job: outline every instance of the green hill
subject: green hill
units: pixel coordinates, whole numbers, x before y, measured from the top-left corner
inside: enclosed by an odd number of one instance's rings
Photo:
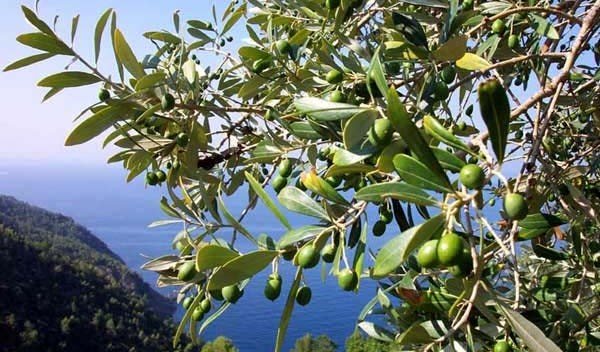
[[[0,335],[3,340],[0,344],[0,351],[170,351],[174,327],[169,318],[175,308],[174,304],[153,290],[135,273],[129,270],[121,259],[109,250],[107,246],[86,229],[67,217],[40,209],[6,196],[0,196],[0,279]]]

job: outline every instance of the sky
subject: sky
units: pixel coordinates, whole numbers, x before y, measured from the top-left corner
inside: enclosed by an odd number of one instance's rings
[[[64,147],[65,138],[75,125],[73,120],[83,108],[96,102],[99,85],[67,90],[42,104],[46,89],[37,87],[37,82],[45,76],[62,71],[69,62],[68,57],[57,57],[13,72],[0,72],[0,101],[3,106],[3,112],[0,116],[0,130],[2,134],[0,141],[0,162],[54,163],[102,165],[115,150],[101,148],[102,137],[83,145],[72,147]],[[150,7],[148,0],[114,0],[92,1],[41,0],[39,6],[40,16],[51,23],[55,15],[59,15],[58,30],[62,38],[69,38],[72,17],[80,13],[79,27],[75,43],[75,50],[93,62],[93,32],[97,20],[106,9],[113,8],[117,13],[119,27],[140,59],[152,49],[151,43],[141,36],[145,31],[165,29],[173,31],[172,13],[180,9],[181,24],[190,19],[211,19],[211,5],[217,5],[217,14],[221,13],[225,2],[217,0],[187,1],[152,1]],[[37,51],[19,44],[15,39],[18,35],[35,31],[25,19],[21,10],[22,3],[33,9],[35,1],[0,0],[0,69],[23,57],[38,53]],[[114,58],[107,31],[103,39],[99,68],[101,72],[113,72]]]

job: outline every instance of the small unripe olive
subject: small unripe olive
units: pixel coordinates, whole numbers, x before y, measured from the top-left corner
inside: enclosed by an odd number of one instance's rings
[[[164,95],[161,100],[161,107],[163,111],[168,111],[172,110],[175,106],[175,101],[174,96],[168,93]]]
[[[296,301],[299,305],[303,306],[307,305],[310,301],[312,296],[312,292],[310,288],[308,286],[304,286],[299,288],[296,294]]]
[[[182,281],[189,281],[193,279],[197,273],[196,269],[195,268],[195,262],[191,261],[188,261],[179,267],[178,272],[178,279]]]
[[[328,83],[333,84],[337,84],[342,82],[344,78],[344,77],[343,73],[334,69],[327,73],[325,78]]]
[[[338,276],[338,285],[345,291],[351,291],[355,289],[358,283],[358,277],[356,273],[352,270],[348,269],[341,270]]]
[[[462,238],[458,235],[452,232],[451,232],[444,235],[439,239],[437,247],[437,257],[441,265],[450,266],[458,264],[463,250],[463,242]]]
[[[503,20],[501,19],[496,19],[492,24],[492,31],[497,34],[500,35],[501,35],[505,32],[506,28],[506,26]]]
[[[510,193],[505,196],[504,201],[503,208],[506,215],[510,220],[522,220],[527,216],[528,212],[528,205],[525,199],[522,195],[515,193]]]
[[[197,322],[202,320],[204,316],[204,311],[200,308],[202,307],[196,307],[192,313],[191,318],[192,320]]]
[[[416,258],[419,265],[424,268],[432,268],[436,267],[439,263],[437,255],[437,251],[438,241],[437,239],[433,239],[424,243],[418,251]]]
[[[485,174],[482,168],[477,165],[473,164],[467,164],[461,168],[459,176],[460,181],[463,185],[469,189],[480,189],[483,187],[485,180]]]
[[[298,262],[299,266],[306,269],[315,267],[319,261],[319,255],[313,245],[310,244],[303,247],[298,254]]]
[[[104,102],[110,99],[110,93],[109,91],[105,89],[101,89],[99,92],[98,96],[100,101]]]
[[[380,221],[375,222],[374,226],[373,227],[373,235],[377,237],[382,236],[385,232],[387,225],[384,221],[378,220]]]
[[[277,50],[282,54],[286,54],[290,53],[292,48],[291,47],[290,43],[286,40],[282,40],[284,39],[277,41],[276,44]]]
[[[337,249],[335,245],[331,244],[329,244],[325,246],[321,252],[321,255],[324,262],[328,263],[332,263],[335,257]]]
[[[225,301],[232,303],[236,303],[241,296],[242,296],[242,292],[237,285],[231,285],[229,286],[223,287],[221,290],[221,294]]]
[[[185,297],[182,303],[183,308],[187,310],[191,305],[193,301],[193,298],[191,297]]]
[[[156,177],[158,182],[161,183],[165,181],[167,177],[165,172],[161,170],[157,170],[155,173]]]
[[[157,184],[158,183],[158,179],[156,174],[153,172],[148,172],[146,175],[146,183],[151,186],[153,186]]]

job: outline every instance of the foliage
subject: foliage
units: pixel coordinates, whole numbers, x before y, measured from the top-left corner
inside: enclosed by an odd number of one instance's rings
[[[336,345],[329,337],[325,335],[321,335],[315,338],[314,338],[309,334],[307,334],[295,341],[295,345],[291,352],[336,352]]]
[[[183,347],[172,350],[169,337],[174,331],[174,324],[167,318],[173,313],[173,304],[151,289],[99,240],[85,229],[68,218],[33,207],[9,197],[0,196],[0,266],[4,268],[0,284],[0,310],[2,338],[1,351],[71,351],[75,350],[104,351],[123,351],[124,347],[147,351],[184,351]]]
[[[110,130],[104,142],[122,149],[108,161],[121,163],[129,172],[128,181],[145,172],[148,186],[162,185],[168,194],[159,205],[172,220],[155,224],[181,222],[184,229],[173,240],[181,255],[156,258],[144,267],[159,273],[159,284],[180,286],[180,299],[195,297],[175,336],[176,343],[187,329],[193,339],[226,310],[243,301],[243,289],[256,273],[290,260],[299,267],[294,277],[281,280],[289,289],[276,339],[276,351],[280,351],[299,290],[308,292],[302,273],[318,264],[318,252],[328,244],[332,275],[354,271],[360,278],[378,280],[378,292],[358,317],[358,327],[373,338],[416,350],[483,350],[503,339],[515,348],[533,351],[594,350],[600,338],[598,274],[599,258],[599,104],[598,65],[600,50],[597,38],[600,2],[511,1],[435,0],[353,0],[331,1],[233,0],[222,15],[209,21],[189,20],[184,29],[178,12],[173,17],[175,30],[145,32],[155,48],[141,61],[132,50],[111,9],[103,14],[94,30],[94,62],[89,61],[32,11],[24,7],[25,17],[39,32],[20,35],[17,41],[42,52],[6,67],[7,71],[62,55],[78,63],[39,82],[50,89],[44,100],[68,88],[101,83],[100,101],[84,110],[66,145],[82,144]],[[285,233],[271,237],[250,233],[245,225],[259,200],[285,228]],[[109,32],[116,60],[116,75],[100,73],[96,65],[104,32]],[[451,245],[437,246],[424,270],[413,255],[425,242],[453,233]],[[315,219],[294,229],[279,206]],[[247,194],[246,207],[237,215],[228,210],[229,196]],[[483,170],[483,183],[479,171],[463,185],[457,174],[468,164],[476,164]],[[202,313],[203,321],[191,321],[193,309],[208,298],[216,308]],[[235,53],[226,49],[234,31],[248,38]],[[343,280],[344,289],[360,290],[360,281]],[[508,197],[501,211],[494,204]],[[373,238],[387,236],[383,247]],[[379,219],[367,219],[378,208]]]
[[[370,352],[389,351],[393,351],[392,343],[385,342],[369,337],[363,337],[358,333],[354,333],[346,339],[345,348],[345,352]]]
[[[206,343],[202,348],[200,352],[239,352],[239,350],[234,346],[232,341],[222,336],[218,336],[214,341]]]

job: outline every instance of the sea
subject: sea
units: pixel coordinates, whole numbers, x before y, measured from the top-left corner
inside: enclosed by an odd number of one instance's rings
[[[124,172],[119,165],[77,165],[65,163],[1,162],[0,167],[0,194],[10,195],[34,205],[69,216],[89,229],[110,247],[133,270],[139,273],[147,283],[156,288],[156,274],[141,270],[140,266],[150,258],[176,253],[170,247],[172,238],[181,230],[180,226],[161,228],[148,228],[149,223],[169,218],[159,209],[159,201],[165,190],[158,187],[147,188],[141,178],[127,184]],[[376,282],[363,277],[359,293],[344,292],[339,288],[335,277],[327,276],[322,281],[322,271],[330,269],[317,267],[305,272],[305,282],[311,287],[313,295],[309,305],[295,307],[289,327],[283,351],[291,351],[296,340],[308,333],[314,336],[326,334],[338,345],[338,351],[343,351],[345,339],[355,331],[358,314],[374,296],[377,288]],[[284,287],[281,297],[273,303],[263,297],[263,288],[270,270],[266,269],[251,280],[239,302],[231,307],[217,320],[208,327],[201,337],[205,340],[211,340],[220,335],[228,336],[242,352],[264,352],[273,350],[278,326],[288,290],[296,270],[286,261],[280,268]],[[283,227],[264,205],[259,203],[254,211],[246,217],[244,224],[252,234],[266,233],[277,240],[285,231]],[[239,214],[247,202],[247,192],[243,191],[225,200],[233,214]],[[382,238],[369,239],[369,247],[375,250],[400,231],[394,226],[390,226]],[[297,226],[314,223],[314,219],[285,212],[293,226]],[[170,287],[158,291],[173,298],[175,290]],[[174,317],[175,321],[182,316],[182,310],[178,309]],[[367,258],[367,265],[373,263]],[[252,250],[247,246],[243,251]]]

